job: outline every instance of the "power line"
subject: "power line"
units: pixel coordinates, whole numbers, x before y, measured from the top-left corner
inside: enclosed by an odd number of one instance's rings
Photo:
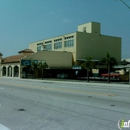
[[[129,7],[123,0],[120,0],[122,3],[130,9],[130,5]]]

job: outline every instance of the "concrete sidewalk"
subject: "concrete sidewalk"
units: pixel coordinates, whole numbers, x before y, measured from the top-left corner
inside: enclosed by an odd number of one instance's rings
[[[99,80],[95,79],[97,80],[93,79],[94,80],[90,79],[90,82],[87,82],[87,80],[82,80],[76,79],[78,80],[74,79],[59,79],[55,78],[57,79],[53,78],[44,78],[43,80],[41,79],[32,79],[18,78],[10,78],[12,77],[9,78],[5,77],[1,77],[1,79],[6,79],[15,80],[19,80],[23,81],[24,80],[25,81],[36,82],[49,83],[47,82],[54,83],[63,83],[76,84],[80,84],[84,85],[82,84],[90,85],[88,84],[93,85],[108,86],[114,85],[115,86],[123,86],[130,87],[130,86],[129,82],[123,82],[119,81],[115,82],[116,81],[112,81],[109,83],[107,83],[107,80]]]

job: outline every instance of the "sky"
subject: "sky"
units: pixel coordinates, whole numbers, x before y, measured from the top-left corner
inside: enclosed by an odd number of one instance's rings
[[[122,58],[130,58],[130,9],[126,6],[119,0],[0,0],[0,51],[3,55],[5,57],[18,54],[18,51],[28,48],[29,43],[49,38],[66,34],[71,33],[77,31],[77,26],[92,21],[101,23],[101,35],[107,35],[114,36],[122,38]],[[124,0],[125,3],[130,6],[130,0]]]

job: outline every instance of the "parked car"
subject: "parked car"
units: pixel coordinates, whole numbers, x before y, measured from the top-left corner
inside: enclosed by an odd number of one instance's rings
[[[120,74],[118,72],[114,73],[116,72],[110,72],[110,77],[115,79],[119,79]],[[105,78],[108,77],[108,73],[104,73],[106,74],[101,74],[101,78]]]

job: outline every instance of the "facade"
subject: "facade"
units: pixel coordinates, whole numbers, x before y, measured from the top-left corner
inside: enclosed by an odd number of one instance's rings
[[[20,77],[21,69],[20,60],[25,57],[34,53],[33,51],[29,49],[26,49],[18,52],[19,54],[17,55],[11,56],[4,58],[1,57],[0,60],[0,67],[1,65],[0,69],[1,67],[0,72],[0,76],[7,77]]]
[[[105,56],[108,51],[110,52],[111,56],[114,56],[119,62],[121,59],[121,38],[119,37],[115,37],[111,36],[101,35],[100,28],[100,23],[95,22],[92,22],[84,24],[78,26],[78,31],[77,31],[73,33],[63,35],[35,42],[29,44],[29,49],[33,50],[35,52],[41,51],[41,50],[45,49],[49,51],[61,51],[72,52],[73,58],[73,65],[75,65],[79,63],[79,61],[83,61],[86,56],[92,56],[94,60],[99,60],[103,57]]]
[[[39,67],[40,66],[37,66],[37,68],[35,72],[31,72],[30,69],[30,65],[31,67],[32,62],[34,62],[38,65],[39,65],[40,62],[44,63],[45,62],[46,62],[48,66],[45,70],[44,68],[44,77],[57,77],[57,73],[62,73],[67,71],[68,70],[72,70],[72,53],[70,52],[51,51],[41,50],[43,51],[39,51],[31,55],[29,55],[26,57],[21,59],[21,68],[22,72],[20,76],[22,78],[24,78],[23,74],[24,75],[25,75],[30,78],[31,78],[34,74],[36,78],[41,78],[42,75],[41,70]]]
[[[45,50],[34,53],[31,49],[26,49],[18,52],[20,54],[12,56],[11,56],[4,58],[1,57],[0,60],[0,66],[1,70],[0,71],[0,75],[3,77],[14,77],[23,78],[27,77],[32,78],[33,74],[32,73],[32,62],[34,62],[38,64],[40,62],[46,62],[48,65],[48,70],[45,71],[50,73],[50,77],[54,72],[56,74],[57,69],[64,70],[71,69],[72,65],[72,54],[71,52],[67,52],[51,51],[47,51]],[[36,74],[35,74],[37,78],[40,77],[41,73],[41,70],[39,69],[37,69]],[[56,76],[57,75],[53,76],[56,77]],[[46,76],[47,78],[47,75]]]
[[[93,60],[98,61],[102,58],[105,57],[107,52],[110,52],[111,56],[115,57],[119,63],[121,60],[121,38],[117,37],[102,35],[100,31],[100,23],[94,22],[88,22],[90,23],[83,24],[78,26],[78,30],[76,32],[63,35],[35,42],[29,44],[29,49],[26,49],[19,52],[19,55],[12,56],[4,58],[0,58],[1,70],[0,72],[1,76],[12,77],[18,77],[22,78],[26,75],[33,75],[29,68],[31,64],[33,61],[37,63],[43,61],[41,62],[45,62],[48,64],[49,68],[45,70],[50,76],[51,77],[56,77],[57,74],[61,73],[63,74],[64,72],[69,74],[69,75],[73,73],[73,76],[77,71],[77,70],[81,69],[80,64],[84,61],[86,56],[92,56]],[[40,70],[39,69],[36,73],[36,74],[38,78],[41,74]],[[86,75],[86,73],[81,70],[80,71],[81,76]],[[48,78],[48,75],[44,76]],[[24,62],[25,64],[22,63]]]

